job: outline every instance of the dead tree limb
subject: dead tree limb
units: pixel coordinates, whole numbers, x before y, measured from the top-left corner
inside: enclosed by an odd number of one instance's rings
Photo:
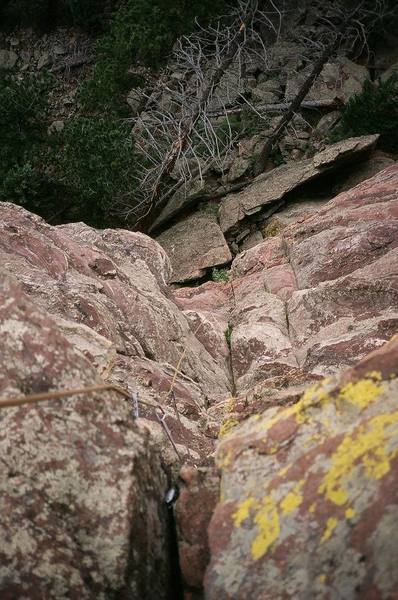
[[[140,229],[144,229],[159,216],[167,202],[168,196],[162,197],[162,191],[163,185],[170,175],[179,157],[189,141],[190,137],[194,130],[196,124],[202,113],[206,108],[211,97],[221,80],[224,74],[229,68],[235,57],[240,45],[244,39],[246,34],[246,30],[252,21],[256,5],[256,2],[251,1],[248,5],[248,9],[242,20],[234,39],[220,64],[216,68],[209,82],[203,91],[188,120],[183,123],[180,130],[178,138],[173,143],[164,159],[158,174],[156,182],[151,195],[147,202],[148,207],[145,213],[136,221]]]
[[[330,22],[331,31],[334,33],[334,39],[324,48],[319,57],[315,62],[310,73],[293,99],[288,109],[277,124],[265,143],[255,163],[253,171],[255,176],[260,174],[265,168],[272,150],[281,137],[286,127],[291,121],[299,109],[303,107],[303,102],[326,63],[339,47],[345,35],[351,41],[351,45],[354,45],[358,39],[362,39],[362,47],[367,46],[367,34],[374,24],[376,22],[390,13],[388,3],[383,0],[378,0],[378,6],[369,8],[369,2],[362,0],[356,6],[350,14],[345,16],[339,27],[333,31],[333,23]]]

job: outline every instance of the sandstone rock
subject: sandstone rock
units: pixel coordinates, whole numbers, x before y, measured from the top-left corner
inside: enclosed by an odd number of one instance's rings
[[[365,81],[369,78],[369,73],[366,67],[357,64],[344,57],[339,57],[335,63],[327,63],[306,97],[306,101],[330,101],[331,105],[337,98],[346,104],[352,96],[361,92]],[[310,69],[309,68],[291,76],[287,81],[286,92],[285,96],[287,101],[292,100],[297,94],[303,83],[308,76]]]
[[[160,245],[144,235],[120,230],[97,231],[81,223],[52,227],[20,207],[5,203],[0,204],[0,264],[15,276],[21,282],[33,301],[50,314],[71,342],[81,349],[107,378],[140,393],[141,399],[148,402],[160,402],[167,414],[167,423],[182,451],[183,459],[188,453],[187,444],[191,444],[192,455],[198,463],[210,454],[210,441],[200,432],[199,423],[205,404],[212,399],[229,393],[231,383],[224,365],[217,362],[194,334],[191,323],[172,300],[166,284],[171,274],[170,262]],[[181,418],[177,418],[168,395],[172,381]],[[175,465],[178,460],[163,432],[163,447],[167,449],[167,461],[172,457]],[[154,422],[153,429],[159,425],[153,409],[142,409],[142,416]]]
[[[378,139],[377,134],[344,140],[328,147],[323,151],[317,154],[313,158],[284,165],[258,177],[247,187],[242,191],[236,194],[230,194],[222,201],[220,209],[220,224],[224,233],[228,232],[247,216],[252,215],[261,210],[266,205],[274,203],[285,197],[288,193],[302,185],[320,176],[338,169],[342,165],[359,158],[371,150]]]
[[[217,222],[216,216],[210,212],[202,211],[193,214],[180,221],[158,236],[157,240],[167,253],[172,263],[173,273],[170,282],[182,282],[197,279],[204,275],[207,268],[224,264],[231,261],[232,257],[221,230]]]
[[[393,165],[396,161],[391,156],[380,151],[376,151],[368,160],[357,166],[355,170],[345,177],[344,177],[342,181],[337,183],[336,188],[339,193],[349,190],[358,184],[372,177],[389,166]]]
[[[152,225],[150,231],[155,231],[164,225],[181,212],[190,208],[197,204],[199,200],[211,196],[219,186],[211,177],[191,179],[179,187],[159,216]],[[205,175],[209,167],[204,169],[202,174]]]
[[[320,118],[313,132],[313,137],[318,140],[323,140],[334,126],[337,124],[341,117],[341,112],[337,110],[328,113]]]
[[[398,578],[394,566],[398,560],[397,521],[398,433],[396,403],[398,383],[395,378],[398,353],[398,338],[395,339],[338,379],[330,379],[308,390],[300,401],[287,409],[273,409],[235,429],[218,444],[217,463],[222,472],[222,495],[209,527],[211,560],[206,576],[205,593],[209,600],[258,598],[262,600],[281,598],[298,600],[329,598],[394,598],[398,587]]]
[[[98,392],[31,405],[1,409],[0,442],[2,461],[0,472],[0,501],[2,518],[0,524],[0,596],[6,600],[26,597],[31,600],[96,597],[105,600],[111,597],[167,598],[169,589],[168,522],[163,502],[167,481],[160,459],[146,428],[133,423],[128,405],[115,392]],[[103,383],[91,361],[69,343],[53,320],[27,298],[20,286],[2,270],[0,277],[0,394],[2,399],[28,394],[78,388]]]
[[[207,530],[214,509],[217,503],[219,490],[219,479],[214,469],[191,469],[189,473],[185,468],[180,474],[183,484],[176,506],[175,513],[179,543],[179,557],[183,583],[186,590],[186,596],[194,592],[198,594],[202,591],[204,575],[210,558],[208,545]]]
[[[272,104],[279,101],[279,95],[280,87],[279,83],[274,80],[270,80],[263,82],[259,83],[252,91],[254,98],[263,102]]]
[[[296,212],[296,222],[282,229],[279,233],[238,256],[232,264],[232,286],[235,292],[236,306],[231,341],[235,383],[239,394],[256,386],[256,396],[267,398],[267,384],[277,376],[277,365],[285,364],[285,372],[293,385],[299,380],[303,384],[303,373],[312,378],[337,373],[382,344],[395,332],[398,326],[398,211],[398,166],[394,165],[302,217]],[[239,290],[249,287],[252,298],[250,306],[244,303]],[[275,329],[266,336],[269,319]],[[266,309],[266,298],[273,299]],[[279,313],[272,312],[280,305]]]
[[[230,183],[238,180],[247,173],[250,169],[252,165],[252,160],[241,156],[238,156],[233,160],[228,172],[224,178],[226,183]]]

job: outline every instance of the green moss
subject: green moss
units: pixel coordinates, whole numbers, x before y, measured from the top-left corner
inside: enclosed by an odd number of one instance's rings
[[[212,270],[212,280],[216,282],[228,282],[229,280],[229,272],[228,270],[224,268],[220,268],[220,269],[214,267]]]

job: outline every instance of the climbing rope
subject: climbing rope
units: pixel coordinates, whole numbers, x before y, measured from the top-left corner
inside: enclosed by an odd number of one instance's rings
[[[101,391],[113,391],[124,397],[129,403],[132,409],[132,415],[135,419],[139,417],[139,403],[154,410],[154,414],[162,427],[181,463],[182,458],[172,437],[171,432],[165,420],[167,415],[163,408],[159,403],[153,404],[141,399],[138,392],[133,392],[125,389],[115,384],[97,384],[99,385],[88,386],[74,389],[70,389],[13,397],[15,398],[0,399],[0,409],[21,406],[27,404],[36,404],[42,402],[56,399],[67,398],[83,394],[90,394]],[[180,418],[176,405],[174,391],[169,394],[171,401],[172,399],[174,409],[178,417],[178,421],[180,425],[182,424]],[[187,454],[190,456],[189,449]]]

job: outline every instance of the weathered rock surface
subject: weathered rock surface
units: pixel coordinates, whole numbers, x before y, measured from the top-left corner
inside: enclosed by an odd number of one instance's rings
[[[397,527],[398,501],[396,484],[398,475],[398,415],[397,411],[398,383],[396,372],[398,357],[398,337],[337,379],[331,379],[309,389],[298,403],[286,409],[273,409],[248,421],[223,440],[218,446],[217,463],[222,470],[221,497],[210,524],[211,563],[206,575],[206,598],[219,600],[255,598],[261,600],[288,599],[292,600],[358,598],[362,600],[395,598],[398,587],[397,563],[398,559]]]
[[[185,456],[189,444],[193,460],[198,461],[208,455],[211,445],[209,440],[199,432],[198,426],[202,411],[207,401],[229,393],[230,381],[224,367],[220,366],[195,335],[188,320],[173,302],[166,284],[171,272],[169,260],[159,245],[145,235],[119,230],[96,231],[82,224],[51,227],[21,208],[5,203],[0,204],[0,262],[3,268],[17,277],[33,301],[53,317],[68,339],[90,359],[107,378],[139,392],[142,400],[162,403],[166,411],[168,426],[172,431],[181,455]],[[167,461],[177,459],[153,411],[144,409],[142,414],[152,420],[151,427],[159,440],[164,440]],[[182,413],[178,420],[167,396],[173,380],[178,410]],[[180,363],[179,372],[174,371]]]
[[[353,96],[360,93],[366,80],[369,79],[369,72],[366,67],[357,64],[343,56],[338,58],[336,62],[332,63],[327,63],[306,97],[306,101],[328,101],[332,104],[337,99],[345,103]],[[292,100],[296,95],[309,74],[311,67],[289,77],[286,87],[286,100]]]
[[[13,408],[2,408],[0,415],[0,447],[2,459],[0,470],[0,597],[5,600],[24,598],[31,600],[82,598],[169,598],[170,587],[168,521],[163,502],[167,484],[160,457],[145,426],[134,423],[127,403],[113,392],[98,392]],[[57,323],[28,299],[14,279],[1,272],[0,277],[0,397],[4,399],[20,395],[78,388],[103,383],[91,361],[61,333]]]
[[[203,276],[208,268],[222,265],[231,261],[232,256],[217,220],[216,214],[206,211],[201,211],[193,214],[181,220],[161,234],[156,238],[170,258],[173,271],[169,282],[181,282],[198,279]]]
[[[184,598],[189,600],[202,597],[204,574],[210,558],[207,536],[206,532],[213,512],[217,504],[219,492],[219,478],[215,469],[194,469],[184,466],[180,473],[180,480],[182,484],[180,495],[175,510],[179,543],[180,566],[185,593]]]
[[[325,204],[321,201],[304,203],[302,215],[298,205],[292,204],[281,212],[281,222],[276,234],[237,256],[232,264],[231,281],[225,284],[210,282],[195,288],[185,288],[175,292],[176,301],[196,327],[200,324],[201,341],[216,360],[232,373],[237,414],[231,417],[240,419],[271,404],[297,400],[308,382],[339,372],[388,340],[398,328],[398,283],[397,258],[398,236],[398,168],[395,164]],[[224,340],[228,330],[229,348]]]
[[[336,143],[317,154],[312,158],[284,165],[258,177],[247,187],[241,192],[229,195],[222,201],[220,209],[220,223],[222,231],[226,233],[235,227],[246,217],[262,210],[264,206],[278,202],[294,189],[316,178],[328,173],[364,155],[373,148],[377,140],[378,135],[369,135],[356,138],[352,138]]]

